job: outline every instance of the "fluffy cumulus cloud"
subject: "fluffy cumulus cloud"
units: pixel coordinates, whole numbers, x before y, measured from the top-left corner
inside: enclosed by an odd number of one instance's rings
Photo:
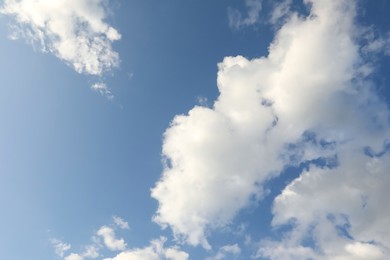
[[[96,233],[92,237],[92,244],[85,246],[83,252],[79,253],[75,253],[73,252],[66,255],[64,254],[71,248],[70,244],[65,243],[58,239],[51,239],[50,242],[52,243],[55,253],[63,259],[66,260],[76,260],[97,259],[97,258],[105,260],[158,260],[162,259],[171,260],[185,260],[189,259],[189,254],[183,251],[177,246],[165,246],[167,239],[166,237],[161,237],[158,239],[152,240],[148,246],[141,248],[127,248],[127,244],[123,238],[118,239],[116,234],[117,228],[124,230],[129,230],[129,224],[123,219],[117,216],[113,216],[113,223],[111,226],[105,225],[100,227]],[[235,250],[227,248],[224,252],[228,253]],[[114,255],[108,258],[107,255]]]
[[[142,248],[137,248],[125,251],[112,258],[107,258],[103,260],[157,260],[161,259],[174,260],[185,260],[189,259],[189,255],[186,252],[182,251],[175,247],[171,247],[165,248],[163,244],[167,241],[165,237],[161,237],[160,239],[153,240],[148,247]]]
[[[65,260],[74,260],[95,259],[102,255],[99,251],[105,248],[111,251],[124,251],[127,245],[123,238],[118,239],[115,232],[117,226],[121,229],[129,229],[129,226],[127,222],[121,218],[117,216],[112,216],[113,223],[112,227],[104,225],[100,227],[96,233],[92,237],[92,243],[84,247],[84,250],[80,253],[75,253],[73,252],[65,256],[65,252],[69,251],[71,249],[71,245],[63,242],[58,239],[51,239],[50,241],[52,244],[56,254]]]
[[[95,245],[90,245],[86,247],[83,253],[79,254],[80,253],[71,253],[65,256],[64,257],[64,253],[60,254],[59,253],[57,250],[55,250],[56,254],[60,256],[62,259],[67,260],[77,260],[94,259],[98,258],[100,256],[99,251],[99,247],[101,246]]]
[[[23,38],[34,45],[38,44],[42,51],[52,53],[56,56],[70,65],[78,72],[93,75],[100,75],[118,65],[119,61],[118,54],[112,50],[112,42],[119,40],[121,36],[118,31],[106,23],[107,10],[104,8],[102,0],[38,0],[34,1],[28,0],[4,0],[0,8],[0,12],[13,17],[15,22],[12,26],[12,33],[11,38],[15,39],[19,38]]]
[[[275,199],[273,226],[278,226],[293,221],[292,232],[278,245],[283,255],[286,248],[297,247],[306,239],[314,239],[319,249],[316,259],[387,259],[389,255],[389,248],[390,242],[389,238],[390,230],[387,225],[390,209],[384,197],[386,193],[386,188],[390,182],[390,177],[388,173],[390,168],[388,153],[378,157],[372,157],[365,154],[355,147],[347,147],[338,153],[339,166],[332,169],[315,167],[311,167],[284,189],[282,193]],[[275,250],[272,246],[266,246],[261,249],[265,255]],[[273,259],[282,259],[276,255]]]
[[[227,259],[231,259],[235,258],[240,255],[241,251],[241,248],[237,245],[239,244],[234,244],[230,245],[227,245],[220,247],[217,253],[214,257],[207,258],[207,260],[218,260]]]
[[[97,232],[97,235],[101,237],[102,237],[104,244],[107,248],[113,251],[115,251],[119,250],[120,251],[125,249],[127,245],[124,240],[125,239],[117,239],[115,233],[114,229],[110,227],[106,226],[102,226]]]
[[[289,184],[274,201],[272,224],[274,228],[284,227],[285,232],[280,240],[262,239],[256,256],[271,259],[386,259],[390,257],[390,231],[388,223],[390,207],[385,198],[386,189],[390,184],[389,136],[390,132],[388,107],[377,95],[370,77],[374,70],[372,55],[387,51],[385,43],[369,47],[366,40],[370,30],[359,26],[356,21],[356,0],[304,0],[311,12],[307,17],[290,11],[279,11],[288,15],[286,22],[278,30],[266,56],[251,60],[241,57],[227,57],[219,64],[218,81],[219,96],[212,107],[196,106],[185,115],[176,116],[164,134],[163,153],[165,163],[164,172],[151,193],[159,204],[154,220],[162,226],[171,228],[176,238],[189,244],[210,248],[206,234],[211,230],[226,226],[233,221],[238,212],[264,196],[262,185],[268,179],[278,177],[286,167],[306,165],[300,176]]]
[[[64,260],[84,260],[84,257],[80,255],[73,253],[69,255],[64,258]]]

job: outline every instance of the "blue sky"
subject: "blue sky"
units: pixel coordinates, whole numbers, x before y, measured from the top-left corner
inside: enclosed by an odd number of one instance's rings
[[[386,259],[390,257],[389,204],[386,199],[390,168],[389,149],[390,136],[389,105],[390,5],[389,1],[347,0],[274,1],[262,0],[168,1],[38,0],[2,0],[0,11],[0,83],[2,90],[0,97],[0,201],[2,208],[0,220],[0,258],[9,260],[34,259],[82,260],[87,259],[117,260],[151,259]]]

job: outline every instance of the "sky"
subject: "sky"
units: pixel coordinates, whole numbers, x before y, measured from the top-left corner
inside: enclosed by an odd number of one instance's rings
[[[315,259],[338,259],[349,260],[390,258],[390,204],[387,197],[390,180],[390,17],[390,2],[386,0],[215,0],[211,1],[153,0],[1,0],[0,5],[0,207],[0,259],[15,260],[114,260],[259,259],[264,260]]]

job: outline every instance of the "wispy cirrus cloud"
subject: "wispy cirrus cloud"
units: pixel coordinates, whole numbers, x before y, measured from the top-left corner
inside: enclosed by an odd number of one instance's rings
[[[390,208],[385,201],[386,187],[390,185],[389,170],[390,115],[388,107],[376,93],[370,78],[374,70],[372,57],[378,53],[387,54],[386,44],[371,46],[365,40],[369,29],[361,27],[356,21],[356,0],[306,0],[305,4],[311,9],[308,17],[289,11],[279,13],[287,16],[286,21],[277,32],[267,56],[249,60],[243,57],[227,57],[219,64],[218,81],[219,96],[212,108],[197,105],[186,114],[176,116],[164,134],[163,151],[165,167],[161,178],[150,193],[160,204],[153,220],[163,227],[169,226],[178,240],[195,246],[200,245],[207,249],[211,248],[206,236],[213,230],[224,227],[231,223],[239,211],[264,197],[263,184],[271,178],[277,178],[286,167],[297,167],[306,165],[298,178],[285,187],[273,203],[273,228],[284,227],[289,231],[284,232],[281,239],[265,239],[261,241],[257,256],[273,259],[384,259],[390,256],[390,230],[387,224]],[[307,241],[311,241],[316,247],[307,246]],[[288,11],[288,0],[284,9]]]
[[[117,216],[113,216],[113,218],[114,224],[122,229],[130,229],[130,227],[127,221],[123,220],[122,218]]]
[[[102,82],[100,82],[93,84],[91,87],[91,89],[97,92],[102,96],[106,97],[108,100],[112,100],[114,97],[110,89],[106,84]]]
[[[247,14],[246,16],[242,14],[239,10],[231,8],[228,9],[228,12],[229,26],[234,29],[239,29],[243,27],[253,25],[259,22],[260,14],[260,12],[262,8],[262,0],[245,0],[245,5],[247,9]]]
[[[44,52],[51,53],[71,66],[79,73],[99,76],[115,67],[119,65],[119,55],[112,48],[112,43],[122,37],[115,28],[106,23],[107,13],[102,0],[56,0],[58,1],[44,0],[31,1],[29,0],[5,0],[0,8],[0,13],[7,15],[13,18],[11,39],[15,39],[22,38],[40,48]]]
[[[291,12],[290,7],[292,3],[292,0],[280,0],[278,1],[274,1],[273,4],[273,9],[271,12],[271,14],[269,20],[271,24],[276,24],[281,20],[286,17],[288,17],[289,13]]]
[[[51,239],[50,241],[54,249],[56,254],[62,257],[64,256],[65,252],[71,249],[71,245],[63,242],[61,240],[57,239]]]

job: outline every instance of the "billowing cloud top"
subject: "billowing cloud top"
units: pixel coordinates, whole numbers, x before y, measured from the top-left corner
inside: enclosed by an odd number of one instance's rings
[[[119,61],[119,57],[117,53],[112,50],[111,43],[122,38],[117,30],[107,24],[104,20],[108,14],[102,4],[102,0],[38,0],[34,1],[26,0],[5,0],[0,10],[1,13],[14,17],[16,23],[12,27],[13,32],[10,38],[24,38],[29,42],[35,44],[39,44],[43,51],[52,53],[72,66],[78,72],[93,75],[100,75],[118,65]]]
[[[170,226],[177,238],[190,244],[210,248],[206,234],[210,230],[228,225],[239,211],[264,195],[261,185],[270,178],[277,177],[287,166],[310,165],[275,200],[273,225],[290,227],[281,241],[262,240],[257,256],[272,259],[386,259],[390,256],[390,229],[388,223],[390,204],[385,201],[386,187],[390,186],[389,129],[389,109],[374,92],[369,76],[372,71],[370,55],[361,43],[369,29],[360,27],[356,22],[356,2],[351,0],[305,0],[311,11],[307,18],[290,11],[288,20],[278,31],[266,57],[250,60],[243,57],[227,57],[219,65],[218,79],[219,97],[212,108],[196,106],[186,115],[176,116],[164,135],[163,152],[166,163],[163,175],[152,191],[152,197],[159,201],[159,206],[154,220],[163,226]],[[307,246],[308,241],[317,247]]]

